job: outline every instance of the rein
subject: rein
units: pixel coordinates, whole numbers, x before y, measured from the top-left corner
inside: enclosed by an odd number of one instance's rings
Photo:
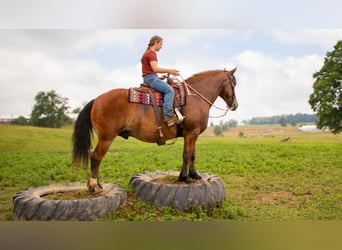
[[[182,81],[184,84],[187,90],[188,95],[194,95],[190,92],[189,88],[190,89],[194,92],[201,98],[211,106],[219,110],[225,111],[223,115],[215,116],[208,116],[211,118],[219,118],[224,116],[232,109],[228,107],[229,108],[224,109],[217,106],[207,98],[200,93],[194,88],[185,81],[181,74],[178,75],[181,77]]]

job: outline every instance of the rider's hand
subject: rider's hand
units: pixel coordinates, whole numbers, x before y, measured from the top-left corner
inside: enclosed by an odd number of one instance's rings
[[[170,75],[171,74],[176,76],[179,75],[179,71],[175,69],[171,69],[170,71]]]

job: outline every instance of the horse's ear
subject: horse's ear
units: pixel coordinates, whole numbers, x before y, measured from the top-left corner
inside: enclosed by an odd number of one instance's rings
[[[233,75],[236,71],[237,69],[237,68],[235,67],[234,69],[229,72]]]

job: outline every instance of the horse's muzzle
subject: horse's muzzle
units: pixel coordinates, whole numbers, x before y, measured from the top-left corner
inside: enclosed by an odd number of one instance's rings
[[[234,101],[231,105],[230,108],[233,112],[234,111],[238,108],[238,103],[235,99]]]

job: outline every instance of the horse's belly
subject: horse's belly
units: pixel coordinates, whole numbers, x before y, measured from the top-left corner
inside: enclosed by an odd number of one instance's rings
[[[132,130],[131,135],[131,136],[137,139],[142,141],[151,143],[155,143],[158,141],[160,136],[162,136],[167,140],[172,139],[176,137],[177,132],[175,126],[174,128],[166,129],[166,125],[161,131],[160,133],[156,126],[152,126],[148,127],[142,126],[137,130],[133,132]]]

